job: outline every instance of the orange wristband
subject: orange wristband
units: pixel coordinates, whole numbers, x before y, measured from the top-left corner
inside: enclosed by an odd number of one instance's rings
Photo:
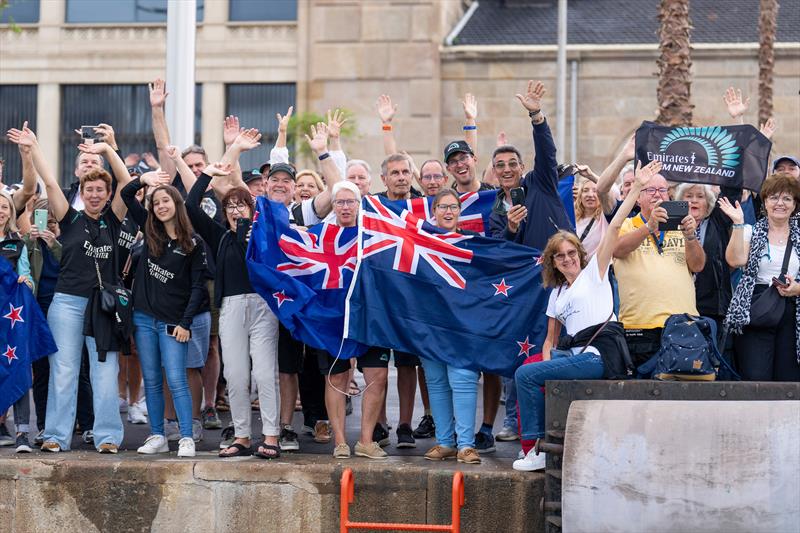
[[[385,131],[392,131],[392,125],[390,124],[383,124],[382,126],[382,130]]]

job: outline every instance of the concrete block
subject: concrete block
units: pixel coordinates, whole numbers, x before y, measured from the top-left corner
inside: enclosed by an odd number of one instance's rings
[[[412,20],[412,11],[411,6],[400,5],[396,6],[377,2],[364,4],[362,15],[361,40],[366,41],[406,41],[410,39]]]
[[[418,41],[439,42],[437,34],[438,18],[433,6],[428,5],[412,6],[411,23],[411,40]]]
[[[292,484],[270,483],[214,483],[215,531],[258,531],[279,533],[287,531],[322,532],[331,530],[331,523],[324,527],[320,515],[319,494],[307,492]]]
[[[398,144],[398,148],[412,152],[427,152],[435,141],[436,137],[436,133],[431,127],[431,118],[404,118],[398,120],[397,130]]]
[[[329,44],[315,46],[310,56],[311,66],[309,73],[315,79],[335,79],[352,80],[356,78],[383,78],[387,75],[389,63],[389,47],[385,44],[376,43],[367,45]]]
[[[196,484],[167,485],[163,486],[162,496],[151,526],[153,533],[171,533],[175,531],[207,531],[210,524],[214,524],[217,509],[215,505],[213,488],[209,486],[195,483]]]
[[[438,48],[432,44],[422,43],[404,43],[402,44],[392,44],[389,49],[389,75],[393,78],[421,78],[432,77],[435,71],[435,64],[438,60]]]
[[[440,85],[429,79],[416,79],[410,81],[408,89],[409,108],[406,113],[416,116],[422,116],[439,115],[438,96],[434,90]]]
[[[316,36],[316,42],[358,42],[361,36],[361,10],[359,6],[347,5],[328,6],[322,5],[310,10],[311,14],[311,23],[310,30],[312,34]]]
[[[13,528],[15,516],[16,499],[15,488],[15,481],[11,479],[0,479],[0,524],[4,524],[8,527]]]

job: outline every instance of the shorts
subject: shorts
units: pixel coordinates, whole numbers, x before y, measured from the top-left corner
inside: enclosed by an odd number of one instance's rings
[[[211,317],[210,336],[219,336],[219,325],[220,309],[216,305],[214,301],[214,292],[215,288],[213,279],[206,282],[206,287],[210,297],[210,311]]]
[[[278,368],[280,373],[289,374],[298,374],[302,371],[303,361],[303,343],[294,339],[288,329],[283,326],[283,324],[279,324],[278,355]]]
[[[371,347],[366,352],[356,358],[357,368],[363,373],[363,368],[388,368],[390,356],[390,350],[376,347]],[[320,372],[324,375],[330,374],[334,375],[346,372],[351,368],[350,359],[337,358],[322,350],[316,350],[310,349],[317,355]]]
[[[649,360],[660,348],[663,328],[656,328],[652,329],[625,329],[625,338],[633,364],[637,368]]]
[[[396,368],[401,367],[414,367],[421,366],[420,360],[418,356],[405,352],[398,351],[396,350],[392,350],[394,357],[394,364]]]
[[[194,317],[191,327],[191,337],[188,342],[188,348],[186,366],[188,368],[200,368],[204,367],[208,355],[209,345],[209,339],[211,324],[211,317],[209,312],[205,312],[199,314]]]

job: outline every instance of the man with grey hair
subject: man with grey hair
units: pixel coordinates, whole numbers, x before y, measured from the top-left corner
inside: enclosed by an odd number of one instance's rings
[[[346,173],[345,177],[347,181],[354,183],[358,187],[361,197],[366,196],[370,194],[371,178],[371,170],[370,166],[366,161],[358,159],[352,159],[347,162],[346,169]]]

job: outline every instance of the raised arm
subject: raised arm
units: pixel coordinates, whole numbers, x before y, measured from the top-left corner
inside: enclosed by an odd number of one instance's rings
[[[478,147],[477,126],[476,121],[478,113],[478,109],[477,100],[474,95],[470,93],[466,93],[464,98],[461,103],[464,110],[465,120],[465,124],[463,128],[464,136],[465,141],[469,144],[473,151],[473,155],[477,158],[478,154]]]
[[[169,145],[164,151],[165,157],[170,159],[174,168],[176,168],[182,183],[185,191],[190,191],[197,179],[192,171],[181,156],[179,148],[173,145]]]
[[[287,112],[284,116],[277,112],[276,117],[278,124],[278,133],[274,147],[270,150],[270,163],[274,165],[279,162],[284,163],[289,163],[289,155],[287,147],[287,135],[288,127],[293,111],[293,106],[290,106],[287,110]]]
[[[208,243],[212,250],[216,251],[219,247],[219,243],[227,230],[226,227],[207,215],[200,206],[205,192],[210,184],[213,186],[213,181],[217,180],[217,176],[228,176],[230,169],[220,169],[220,163],[214,163],[206,166],[201,174],[197,179],[194,185],[189,191],[185,203],[189,217],[195,230]]]
[[[618,210],[610,222],[609,227],[605,233],[598,248],[597,255],[598,266],[601,273],[605,272],[606,269],[610,263],[619,239],[619,231],[624,221],[632,210],[641,191],[648,184],[652,177],[659,173],[662,167],[662,163],[658,161],[653,161],[643,168],[640,163],[635,172],[635,177],[631,190]]]
[[[69,204],[50,167],[43,155],[35,135],[28,127],[26,122],[22,130],[14,129],[9,130],[7,135],[10,141],[16,144],[30,148],[33,163],[35,170],[43,180],[45,184],[49,204],[57,221],[61,221],[66,214],[69,208]]]
[[[148,85],[149,89],[153,132],[158,153],[158,157],[161,168],[173,177],[177,171],[173,160],[167,155],[166,151],[170,144],[170,138],[165,116],[165,103],[166,99],[169,94],[165,89],[166,85],[164,80],[157,78],[154,82]]]
[[[328,129],[325,123],[320,122],[315,126],[312,125],[310,129],[311,136],[305,135],[306,139],[313,153],[320,160],[320,170],[326,177],[327,185],[326,189],[316,196],[313,200],[314,211],[320,218],[324,218],[332,210],[332,199],[331,192],[334,185],[342,179],[338,169],[335,163],[328,152]]]
[[[393,131],[392,121],[397,110],[397,105],[392,103],[391,99],[387,94],[380,95],[376,103],[378,114],[381,120],[382,127],[384,152],[386,156],[397,153],[397,146],[395,137]]]
[[[731,268],[736,268],[743,267],[747,263],[749,252],[749,243],[744,241],[744,214],[740,204],[737,200],[734,205],[725,197],[721,197],[718,201],[718,205],[721,211],[730,218],[733,223],[731,235],[726,250],[725,255],[726,261]]]
[[[260,144],[261,135],[257,129],[251,128],[241,132],[226,151],[221,160],[222,166],[232,169],[225,183],[221,182],[219,184],[213,183],[215,193],[224,195],[231,187],[239,187],[248,188],[241,177],[241,171],[237,172],[239,160],[241,153],[247,151],[257,148]]]
[[[558,196],[558,176],[556,152],[556,147],[550,130],[542,110],[542,100],[546,92],[543,83],[530,80],[528,84],[526,93],[515,95],[522,105],[526,109],[531,120],[534,147],[535,151],[534,166],[532,173],[532,181],[542,190],[554,196]]]
[[[19,214],[24,209],[29,199],[34,196],[36,189],[36,172],[34,166],[30,147],[19,144],[18,149],[20,154],[22,166],[22,181],[23,187],[14,193],[13,198],[15,208]],[[23,125],[23,129],[27,128],[28,123],[26,120]]]
[[[723,99],[726,105],[729,114],[733,120],[740,124],[744,124],[744,119],[743,117],[749,106],[750,97],[748,97],[743,100],[741,90],[730,86],[723,95]]]
[[[111,207],[114,213],[121,222],[127,212],[127,207],[123,201],[120,194],[122,189],[130,182],[131,178],[123,161],[112,147],[108,144],[104,142],[96,142],[92,144],[81,144],[77,147],[81,152],[97,154],[104,156],[111,168],[113,176],[117,182],[116,191],[111,203]]]
[[[608,214],[612,212],[615,206],[616,201],[610,194],[611,189],[625,165],[635,157],[635,136],[631,135],[622,149],[615,157],[611,163],[602,173],[597,181],[597,192],[604,210],[604,213]]]

